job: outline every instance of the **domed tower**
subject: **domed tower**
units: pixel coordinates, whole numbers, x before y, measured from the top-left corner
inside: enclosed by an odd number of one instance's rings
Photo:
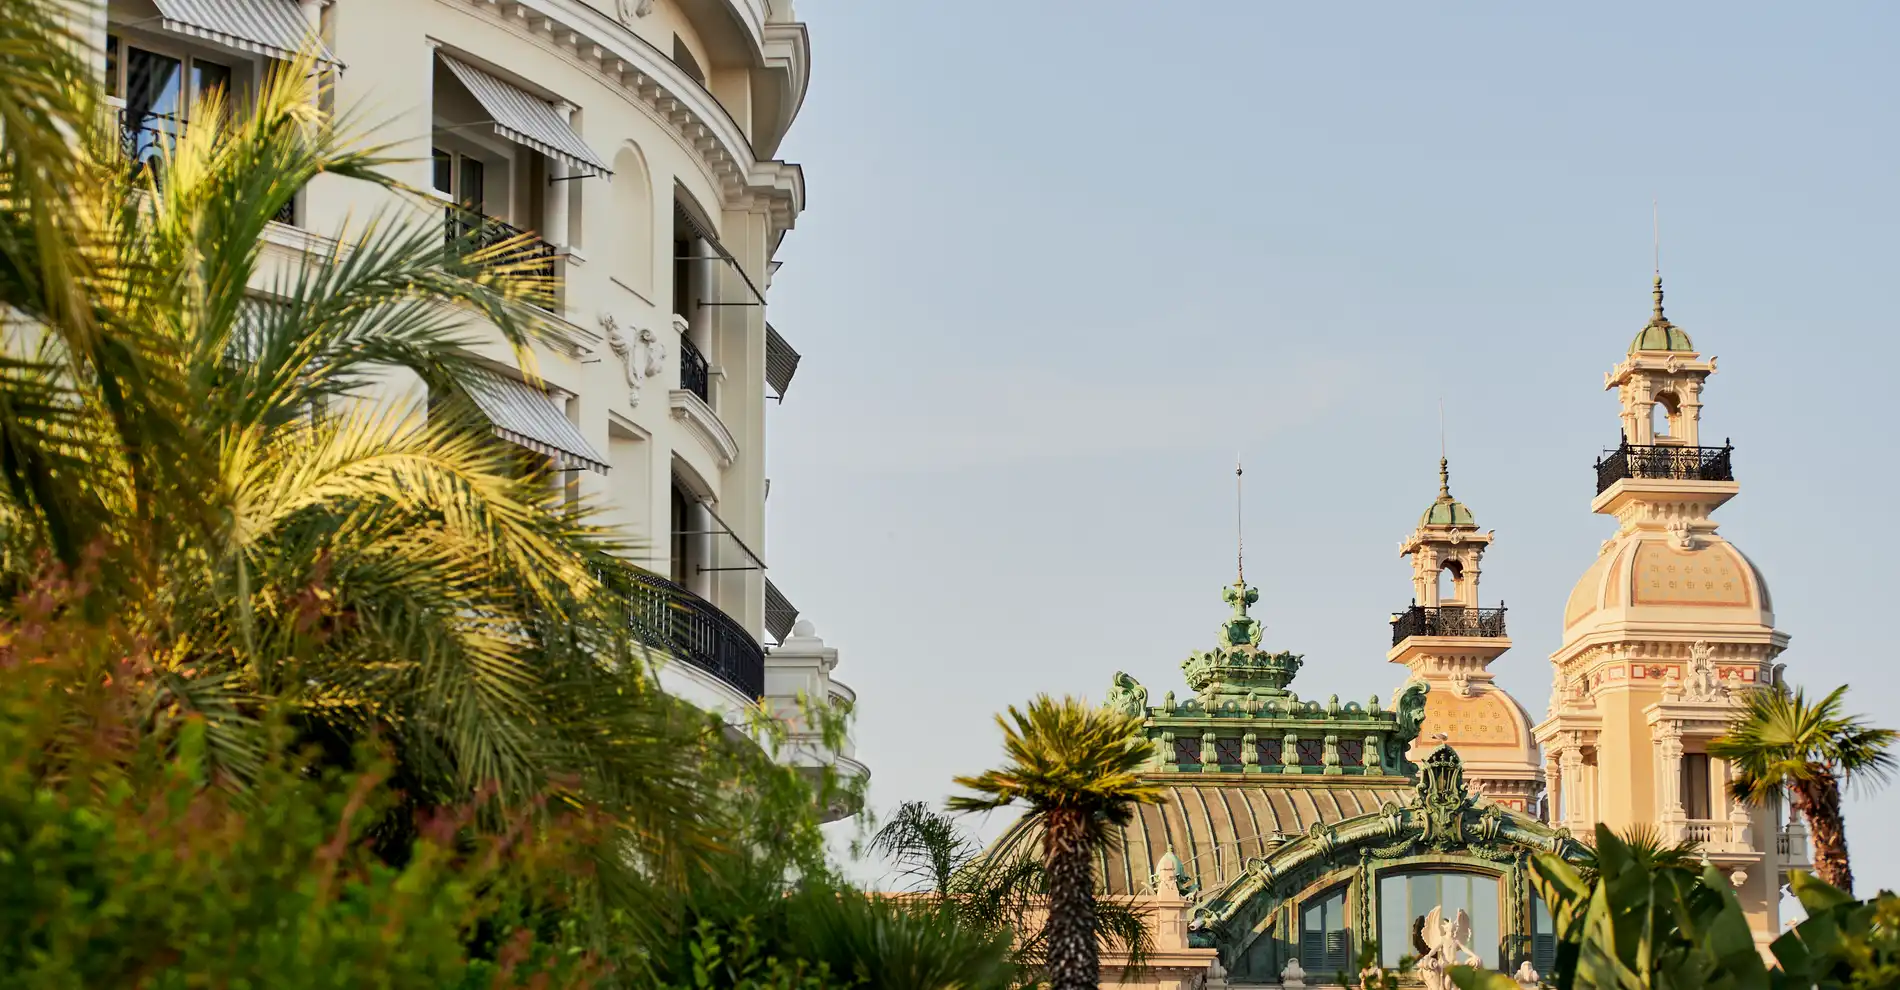
[[[1659,824],[1666,840],[1694,840],[1732,879],[1761,944],[1777,935],[1780,876],[1805,861],[1803,837],[1777,828],[1778,811],[1750,809],[1726,797],[1729,769],[1706,753],[1708,742],[1721,735],[1738,705],[1738,691],[1774,680],[1789,636],[1776,628],[1769,591],[1760,571],[1719,532],[1711,513],[1737,494],[1730,446],[1701,446],[1699,430],[1704,385],[1717,363],[1702,359],[1687,334],[1664,316],[1661,277],[1656,278],[1653,314],[1604,381],[1619,397],[1623,438],[1597,462],[1593,511],[1614,517],[1619,525],[1567,598],[1561,647],[1551,657],[1555,679],[1549,716],[1535,728],[1552,782],[1552,821],[1587,839],[1600,822],[1620,832],[1634,824]]]
[[[1408,667],[1412,678],[1429,684],[1422,730],[1411,756],[1415,761],[1444,741],[1458,751],[1471,789],[1510,809],[1535,815],[1544,776],[1531,733],[1531,720],[1521,705],[1494,682],[1488,665],[1510,648],[1503,607],[1481,608],[1478,593],[1482,558],[1494,535],[1479,532],[1472,512],[1449,493],[1448,462],[1441,457],[1439,494],[1401,545],[1401,553],[1412,561],[1414,590],[1413,605],[1392,617],[1392,647],[1387,660]]]

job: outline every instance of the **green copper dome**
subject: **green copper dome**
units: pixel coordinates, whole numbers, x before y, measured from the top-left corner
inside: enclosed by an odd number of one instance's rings
[[[1690,337],[1685,331],[1671,323],[1664,314],[1662,281],[1659,274],[1655,279],[1653,290],[1654,307],[1650,321],[1640,330],[1630,344],[1629,353],[1641,351],[1692,352],[1694,348]]]
[[[1440,474],[1441,478],[1440,494],[1420,518],[1419,526],[1441,526],[1476,527],[1475,518],[1467,506],[1450,495],[1448,485],[1448,461],[1441,456]]]

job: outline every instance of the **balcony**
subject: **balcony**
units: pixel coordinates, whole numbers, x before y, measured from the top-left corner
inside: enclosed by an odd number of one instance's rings
[[[765,654],[758,641],[722,610],[673,582],[648,572],[627,571],[631,586],[631,628],[640,641],[716,677],[754,701],[763,696],[765,687]]]
[[[1733,482],[1732,445],[1725,443],[1721,448],[1672,445],[1633,445],[1625,443],[1607,452],[1596,462],[1597,494],[1602,494],[1618,481],[1628,479],[1690,480]]]
[[[120,150],[135,175],[141,169],[149,170],[155,187],[162,181],[163,162],[186,129],[186,120],[175,115],[135,111],[121,107],[117,112]],[[284,203],[271,219],[280,224],[295,225],[295,199]]]
[[[682,336],[680,343],[681,347],[680,388],[693,394],[710,406],[710,371],[708,361],[690,339]]]
[[[1403,612],[1395,614],[1392,620],[1392,642],[1395,647],[1412,636],[1500,638],[1506,636],[1505,608],[1476,608],[1459,606],[1426,607],[1413,606]]]
[[[545,296],[534,303],[538,307],[553,313],[561,286],[556,263],[557,252],[553,246],[501,220],[453,205],[445,207],[445,242],[451,249],[466,253],[490,249],[511,242],[514,246],[493,258],[495,265],[504,266],[516,277],[532,281]]]

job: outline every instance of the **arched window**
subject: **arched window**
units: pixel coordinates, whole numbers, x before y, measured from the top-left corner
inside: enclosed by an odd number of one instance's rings
[[[1494,968],[1498,965],[1501,909],[1499,882],[1495,875],[1453,871],[1392,873],[1379,877],[1379,951],[1382,965],[1396,967],[1403,956],[1420,953],[1416,940],[1425,918],[1435,908],[1440,908],[1442,917],[1451,921],[1463,910],[1470,919],[1473,934],[1467,947],[1481,959],[1484,966]]]
[[[1346,889],[1343,885],[1308,901],[1300,910],[1299,959],[1311,982],[1330,983],[1337,974],[1347,971],[1351,961],[1350,928],[1346,913]]]
[[[1680,406],[1677,398],[1672,392],[1664,392],[1657,395],[1656,400],[1652,406],[1651,423],[1653,436],[1660,439],[1675,436],[1674,424],[1678,421]]]
[[[611,187],[613,200],[613,219],[607,226],[616,231],[614,249],[617,257],[609,259],[610,274],[622,280],[628,287],[652,300],[655,278],[655,244],[653,191],[644,159],[637,147],[628,142],[616,155],[614,166],[616,173]]]
[[[1447,560],[1439,569],[1437,581],[1437,597],[1440,605],[1455,604],[1457,596],[1457,588],[1462,572],[1462,566],[1458,560]]]

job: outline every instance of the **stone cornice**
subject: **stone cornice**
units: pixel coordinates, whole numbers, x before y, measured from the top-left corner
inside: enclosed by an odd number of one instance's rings
[[[792,227],[803,207],[804,191],[802,168],[782,161],[758,161],[746,134],[714,96],[663,53],[605,14],[575,0],[442,0],[474,11],[481,17],[605,79],[666,126],[693,155],[720,194],[722,209],[766,212],[773,227],[767,243],[774,243],[779,233]]]

